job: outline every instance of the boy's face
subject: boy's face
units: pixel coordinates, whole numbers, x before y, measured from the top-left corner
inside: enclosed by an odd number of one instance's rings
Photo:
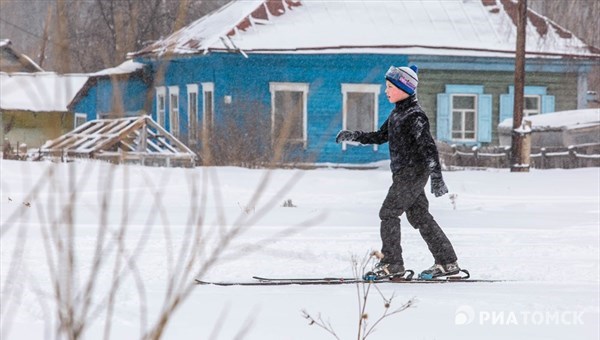
[[[386,87],[385,92],[388,99],[390,103],[395,103],[409,97],[409,95],[395,86],[390,81],[386,80]]]

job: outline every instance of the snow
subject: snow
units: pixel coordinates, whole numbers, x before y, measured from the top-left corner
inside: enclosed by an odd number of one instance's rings
[[[143,68],[145,65],[141,63],[136,62],[132,60],[128,60],[115,67],[102,70],[98,72],[90,74],[90,76],[107,76],[114,75],[127,74],[132,73],[138,70]]]
[[[333,1],[305,0],[288,2],[282,13],[273,13],[267,10],[267,20],[262,13],[275,2],[237,0],[230,3],[211,15],[202,18],[165,39],[131,55],[150,53],[164,54],[167,50],[176,53],[204,53],[209,50],[253,52],[340,53],[378,53],[443,55],[513,57],[516,44],[516,27],[503,5],[498,0],[494,6],[486,5],[480,0],[450,1],[444,0],[396,1]],[[584,42],[544,17],[532,13],[538,20],[534,23],[528,19],[526,47],[529,56],[555,56],[565,55],[596,56]],[[537,29],[541,24],[545,29],[542,34]]]
[[[77,188],[73,206],[75,265],[77,272],[74,288],[80,290],[91,269],[99,223],[106,220],[114,238],[122,223],[128,225],[121,246],[130,254],[145,239],[136,266],[146,288],[141,295],[131,275],[125,277],[116,298],[111,339],[139,339],[141,321],[154,324],[168,288],[167,276],[183,262],[177,258],[189,237],[186,226],[202,217],[207,252],[217,246],[218,238],[236,225],[247,225],[233,242],[219,251],[223,258],[202,277],[209,280],[250,280],[251,275],[300,277],[352,275],[351,256],[363,257],[369,250],[380,248],[378,210],[391,182],[388,162],[373,170],[320,169],[314,170],[270,170],[228,167],[187,169],[116,166],[96,161],[60,163],[0,161],[1,178],[1,279],[3,339],[54,338],[52,284],[47,265],[59,259],[47,257],[42,230],[63,233],[69,230],[66,220],[53,224],[68,205],[71,188]],[[507,170],[443,172],[456,208],[449,197],[433,198],[426,186],[431,211],[454,244],[461,266],[470,270],[474,278],[510,280],[506,282],[430,285],[378,284],[383,296],[396,295],[392,307],[416,297],[416,306],[381,322],[371,339],[595,339],[599,338],[599,272],[600,168],[536,170],[526,173],[511,173]],[[357,325],[357,291],[355,285],[331,286],[234,287],[194,286],[188,299],[175,312],[165,332],[164,339],[233,339],[241,329],[245,339],[332,339],[330,335],[300,317],[302,309],[331,323],[341,340],[355,338]],[[408,267],[419,270],[429,267],[433,260],[418,232],[402,218],[404,257]],[[114,258],[109,252],[97,279],[92,301],[97,304],[112,282]],[[105,314],[101,312],[85,330],[84,339],[103,339]],[[369,321],[373,322],[384,307],[378,292],[372,291],[368,305]],[[146,301],[147,313],[142,315],[139,300]],[[289,198],[297,208],[282,207]],[[291,233],[281,234],[290,226],[297,226]],[[106,216],[101,213],[103,204],[108,208]]]
[[[4,110],[21,110],[37,112],[54,112],[52,111],[64,112],[69,111],[67,107],[77,93],[83,87],[89,76],[81,74],[69,74],[61,75],[51,72],[21,73],[8,73],[0,72],[0,107]]]
[[[541,131],[551,129],[574,128],[578,128],[596,125],[600,125],[600,109],[596,108],[591,109],[571,110],[543,114],[526,117],[523,119],[531,121],[533,131]],[[512,128],[513,120],[511,118],[503,120],[499,125],[499,128],[509,129]]]

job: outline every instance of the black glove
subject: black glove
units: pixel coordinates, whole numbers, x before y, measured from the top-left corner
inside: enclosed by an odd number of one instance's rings
[[[432,173],[431,176],[431,192],[437,197],[443,196],[444,194],[448,193],[448,189],[444,182],[443,178],[441,173]]]
[[[360,132],[356,131],[342,130],[337,134],[336,139],[336,143],[351,141],[355,141],[358,137],[360,134]]]

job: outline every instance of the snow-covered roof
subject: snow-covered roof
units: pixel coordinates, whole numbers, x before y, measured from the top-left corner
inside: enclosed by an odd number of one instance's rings
[[[219,51],[261,52],[346,53],[366,52],[374,53],[506,56],[514,54],[516,43],[516,3],[512,0],[423,0],[401,1],[358,0],[350,1],[296,0],[234,0],[220,9],[198,20],[167,37],[129,56],[176,54],[192,54]],[[547,18],[529,10],[528,16],[526,49],[529,56],[567,56],[600,57],[600,50],[586,44],[571,33]]]
[[[145,64],[139,63],[132,60],[128,60],[115,67],[102,70],[95,73],[90,74],[91,77],[100,76],[107,76],[116,75],[129,74],[144,68]]]
[[[0,72],[0,109],[7,110],[23,110],[37,112],[64,112],[68,111],[67,106],[88,79],[88,75],[78,74],[73,74],[61,75],[51,72],[27,73],[6,73]]]
[[[597,109],[587,109],[563,111],[556,112],[532,116],[527,117],[524,119],[531,121],[533,131],[549,130],[569,128],[577,128],[600,124],[600,109],[596,108]],[[512,128],[513,121],[511,117],[510,119],[506,119],[499,124],[499,128],[508,129]]]

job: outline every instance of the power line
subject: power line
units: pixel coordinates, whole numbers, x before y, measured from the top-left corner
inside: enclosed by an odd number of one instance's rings
[[[34,37],[41,39],[43,39],[43,37],[24,28],[16,24],[10,22],[0,17],[0,21],[1,21],[17,29]]]
[[[37,34],[32,32],[16,24],[10,22],[5,19],[0,17],[0,21],[5,23],[29,35],[42,40],[45,38]],[[55,42],[49,37],[47,37],[46,40],[47,42],[59,47],[66,48],[70,47],[69,46],[62,43]]]

